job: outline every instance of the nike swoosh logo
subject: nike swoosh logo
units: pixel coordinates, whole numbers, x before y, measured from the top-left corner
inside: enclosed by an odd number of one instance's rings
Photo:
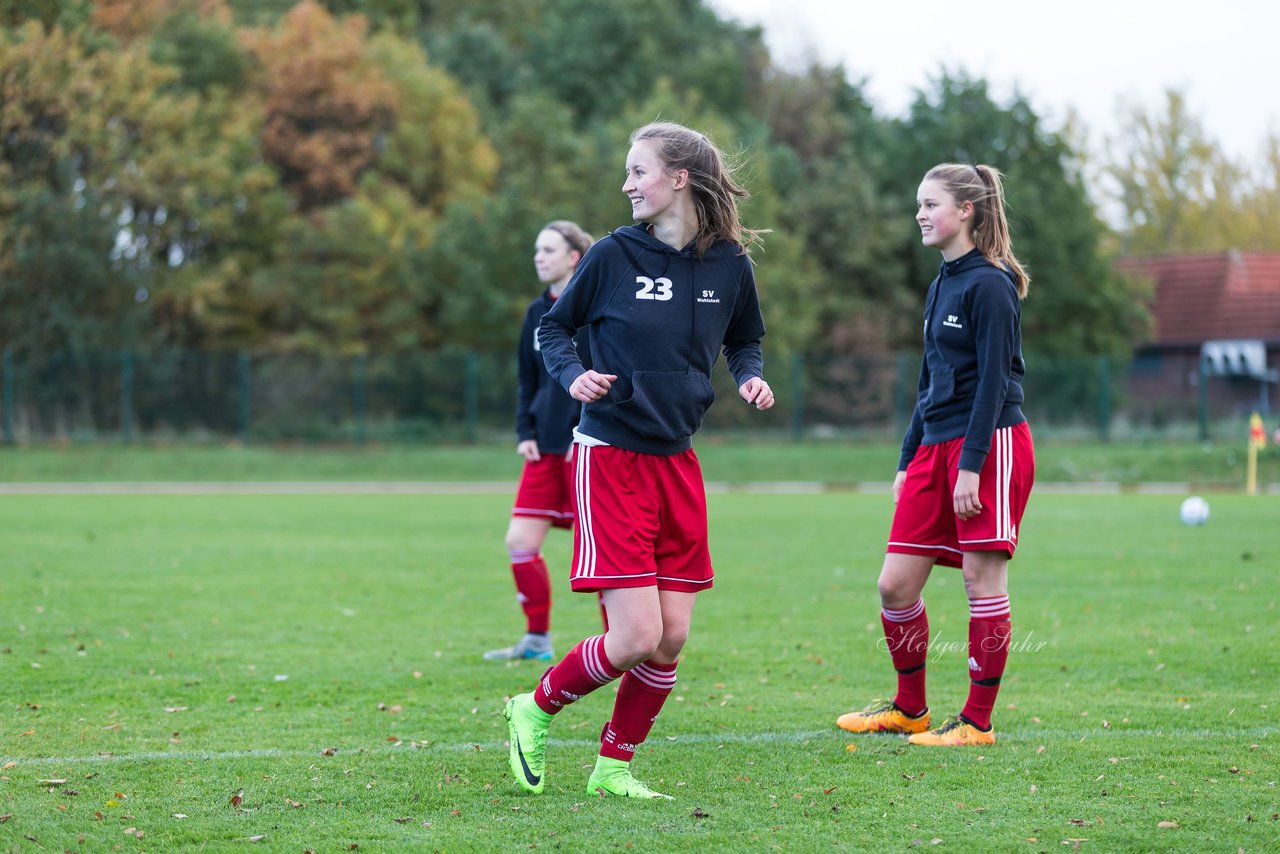
[[[540,782],[540,777],[532,772],[527,763],[523,754],[518,735],[516,737],[516,748],[524,775],[526,780],[530,785],[535,786]]]

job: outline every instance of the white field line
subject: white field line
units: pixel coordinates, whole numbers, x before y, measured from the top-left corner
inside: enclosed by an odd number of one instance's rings
[[[1236,738],[1263,739],[1275,736],[1278,731],[1276,727],[1257,727],[1233,730],[1229,733],[1207,729],[1147,728],[1078,731],[1035,728],[998,729],[998,743],[989,750],[998,750],[1001,742],[1053,744],[1127,741],[1135,738],[1196,739],[1229,735]],[[0,763],[16,762],[18,766],[34,764],[43,765],[167,761],[216,760],[251,758],[323,758],[321,749],[289,750],[268,748],[242,751],[142,751],[124,754],[100,754],[60,757],[25,757],[0,755]],[[769,743],[800,744],[822,740],[843,743],[855,742],[868,746],[906,745],[906,740],[890,735],[856,735],[826,729],[816,731],[704,734],[662,737],[649,740],[655,745],[689,745]],[[479,752],[507,750],[507,742],[479,742],[447,743],[403,740],[397,744],[334,748],[336,757],[402,752]],[[559,738],[552,736],[548,743],[571,748],[597,748],[599,739]]]
[[[458,482],[394,481],[201,481],[65,482],[0,482],[0,495],[17,496],[59,495],[162,495],[501,495],[515,494],[515,482],[495,481]],[[832,493],[889,494],[892,485],[886,482],[839,483],[812,481],[712,482],[705,484],[709,494],[743,493],[756,494],[801,495]],[[1190,484],[1179,482],[1158,482],[1134,484],[1099,481],[1080,482],[1037,483],[1034,490],[1040,494],[1110,495],[1129,494],[1162,495],[1185,495],[1191,492]],[[1265,486],[1266,494],[1280,495],[1280,483]]]

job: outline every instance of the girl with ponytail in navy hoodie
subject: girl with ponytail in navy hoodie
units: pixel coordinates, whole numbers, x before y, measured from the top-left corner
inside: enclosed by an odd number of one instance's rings
[[[606,633],[583,640],[543,676],[533,692],[514,696],[503,711],[509,723],[511,771],[520,787],[536,794],[545,786],[545,738],[552,717],[583,696],[621,678],[611,718],[603,727],[600,752],[586,788],[591,795],[666,798],[631,775],[630,762],[676,683],[677,659],[687,639],[697,593],[712,586],[704,485],[691,440],[713,400],[710,372],[722,351],[743,400],[762,411],[774,406],[774,395],[764,378],[760,342],[764,329],[748,250],[761,234],[741,226],[736,205],[748,193],[736,183],[719,150],[705,135],[674,123],[653,123],[633,132],[623,187],[637,224],[619,229],[590,248],[563,294],[542,320],[538,338],[549,374],[585,407],[576,430],[574,558],[570,584],[576,592],[602,591],[609,619]],[[585,368],[571,341],[582,327],[590,328],[590,369]]]
[[[896,506],[879,584],[886,644],[898,677],[896,697],[838,717],[837,726],[848,731],[906,733],[913,744],[933,746],[986,745],[996,741],[990,718],[1007,659],[1011,629],[1007,571],[1018,541],[1018,531],[1034,478],[1034,447],[1022,408],[1024,366],[1021,348],[1020,306],[1030,279],[1013,253],[1005,212],[1001,173],[986,165],[940,164],[929,171],[918,189],[916,218],[923,244],[941,250],[942,265],[928,292],[924,317],[924,351],[915,410],[903,445],[892,493]],[[930,629],[921,593],[935,564],[961,568],[969,605],[969,696],[961,712],[931,731],[924,684]]]

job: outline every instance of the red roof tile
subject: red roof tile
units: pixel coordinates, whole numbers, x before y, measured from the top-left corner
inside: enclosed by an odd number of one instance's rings
[[[1280,253],[1250,253],[1228,252],[1209,255],[1183,255],[1123,258],[1115,264],[1120,271],[1146,275],[1154,281],[1154,295],[1151,307],[1155,320],[1154,340],[1148,343],[1163,345],[1197,344],[1210,339],[1261,339],[1280,344]]]

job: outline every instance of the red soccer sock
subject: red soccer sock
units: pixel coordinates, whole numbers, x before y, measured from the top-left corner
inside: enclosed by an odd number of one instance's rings
[[[676,681],[676,663],[660,664],[651,659],[638,665],[623,676],[615,701],[612,719],[604,725],[601,735],[600,755],[624,761],[630,761],[639,745],[646,739]]]
[[[586,638],[573,648],[559,663],[548,669],[534,693],[535,700],[540,709],[550,714],[556,714],[565,706],[569,705],[600,687],[622,676],[622,672],[614,667],[607,659],[604,648],[604,635]]]
[[[533,633],[545,633],[549,631],[549,623],[551,604],[551,589],[548,571],[542,556],[536,551],[514,550],[510,552],[512,561],[511,566],[517,590],[517,598],[526,617],[527,631]]]
[[[898,610],[882,608],[882,623],[889,652],[898,677],[898,687],[894,702],[902,711],[914,717],[927,710],[926,693],[926,663],[929,641],[929,625],[922,597],[913,605],[905,609]]]
[[[1007,595],[970,599],[971,618],[969,624],[969,664],[971,683],[968,698],[961,713],[962,717],[981,729],[990,729],[992,713],[1007,660],[1011,630],[1009,601]]]

